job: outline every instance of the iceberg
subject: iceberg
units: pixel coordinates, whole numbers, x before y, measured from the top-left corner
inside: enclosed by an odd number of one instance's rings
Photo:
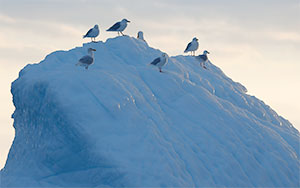
[[[206,63],[208,70],[202,68],[195,57],[182,55],[170,57],[163,73],[159,72],[156,67],[148,66],[151,61],[162,54],[160,50],[149,47],[144,41],[126,36],[109,39],[105,42],[87,43],[68,51],[57,51],[52,53],[39,63],[28,65],[20,71],[19,76],[12,84],[11,89],[15,110],[12,116],[14,120],[15,136],[5,166],[1,171],[1,187],[180,187],[299,187],[300,152],[299,131],[287,120],[280,116],[262,101],[253,96],[248,95],[245,87],[229,78],[216,66],[210,62]],[[88,48],[96,48],[94,64],[87,70],[75,65],[81,57],[85,55]]]

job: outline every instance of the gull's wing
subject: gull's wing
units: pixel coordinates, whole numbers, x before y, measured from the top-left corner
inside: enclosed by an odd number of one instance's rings
[[[188,52],[186,51],[191,47],[192,43],[191,41],[190,44],[189,42],[184,52]]]
[[[122,23],[118,22],[116,23],[108,29],[106,30],[109,31],[115,31],[120,28],[121,24]]]
[[[81,63],[89,65],[93,63],[93,58],[91,56],[87,55],[85,56],[84,56],[78,61]]]
[[[192,46],[192,42],[190,42],[187,46],[185,50],[184,51],[184,52],[188,52],[186,51],[190,49],[189,48]]]
[[[82,37],[88,37],[90,35],[93,30],[93,28],[92,28]]]
[[[200,60],[206,61],[208,59],[206,55],[200,55],[196,57]]]
[[[160,58],[161,57],[159,57],[155,59],[149,64],[156,65],[161,61]]]

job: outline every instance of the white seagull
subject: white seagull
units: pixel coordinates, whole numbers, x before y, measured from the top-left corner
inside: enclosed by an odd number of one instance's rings
[[[158,67],[160,72],[162,72],[161,68],[168,62],[168,55],[166,53],[162,53],[161,57],[159,57],[153,60],[150,64],[151,65],[157,66]]]
[[[95,42],[95,38],[99,35],[100,31],[98,25],[97,24],[87,32],[83,37],[84,38],[91,38],[92,43],[93,42]],[[93,40],[94,38],[94,41]]]
[[[126,19],[124,19],[121,21],[116,23],[108,29],[105,31],[116,31],[118,32],[118,36],[120,32],[123,36],[125,35],[121,32],[124,31],[127,26],[127,23],[131,22]]]
[[[195,55],[195,51],[197,50],[199,46],[198,40],[195,36],[192,41],[188,44],[184,52],[184,53],[191,52],[191,55]]]
[[[143,32],[141,31],[140,30],[137,34],[137,38],[141,40],[145,41]]]
[[[206,50],[205,49],[202,55],[196,56],[196,59],[200,61],[200,66],[201,66],[206,69],[208,68],[205,66],[205,62],[209,61],[208,60],[207,54],[208,54],[210,53]]]
[[[95,49],[91,48],[89,48],[88,51],[88,55],[83,56],[80,60],[79,58],[78,64],[77,62],[76,66],[80,65],[78,66],[84,66],[86,70],[87,69],[88,69],[89,66],[94,63],[94,56],[93,51],[97,51]]]

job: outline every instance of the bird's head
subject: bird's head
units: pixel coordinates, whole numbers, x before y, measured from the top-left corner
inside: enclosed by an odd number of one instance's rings
[[[168,55],[166,53],[162,53],[162,57],[168,58]]]
[[[98,29],[99,27],[97,24],[93,27],[96,28]]]
[[[195,37],[194,36],[193,41],[197,41],[199,40]]]
[[[130,23],[130,21],[126,19],[123,19],[122,22],[126,22]]]
[[[91,52],[96,51],[96,49],[90,48],[88,48],[88,52],[90,53]]]
[[[204,50],[203,54],[207,55],[205,54],[211,54],[206,50]]]

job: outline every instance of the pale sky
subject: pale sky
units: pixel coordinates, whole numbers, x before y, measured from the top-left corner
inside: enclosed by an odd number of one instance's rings
[[[1,91],[0,96],[0,169],[4,166],[8,152],[14,137],[13,121],[10,117],[14,110],[10,90],[10,84],[18,77],[18,73],[27,63],[38,63],[48,54],[56,50],[67,50],[81,45],[90,39],[83,40],[82,36],[91,27],[98,23],[101,31],[98,40],[104,41],[108,38],[116,36],[116,34],[104,32],[107,28],[117,21],[126,18],[131,21],[125,33],[131,36],[136,36],[137,31],[142,30],[146,39],[150,46],[157,48],[171,55],[180,55],[193,37],[199,38],[199,53],[206,49],[211,52],[209,57],[213,64],[219,67],[232,79],[243,84],[248,90],[248,94],[253,95],[262,100],[272,108],[280,115],[289,120],[300,131],[300,72],[300,0],[211,0],[116,0],[0,0],[0,73],[1,77],[0,84]]]

